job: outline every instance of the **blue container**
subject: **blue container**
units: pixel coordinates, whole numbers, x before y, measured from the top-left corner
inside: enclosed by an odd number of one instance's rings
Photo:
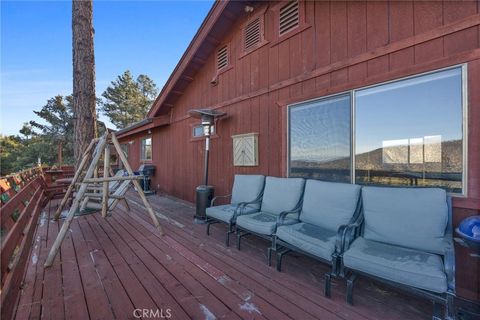
[[[476,250],[480,250],[480,217],[478,214],[477,216],[473,216],[465,218],[460,224],[456,230],[457,234],[461,237],[470,248]]]

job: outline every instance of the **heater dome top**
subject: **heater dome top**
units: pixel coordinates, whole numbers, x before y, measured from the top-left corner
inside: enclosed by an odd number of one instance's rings
[[[218,118],[223,116],[227,114],[224,112],[219,111],[211,109],[193,109],[189,111],[188,114],[194,118],[196,118],[200,119],[205,117]]]

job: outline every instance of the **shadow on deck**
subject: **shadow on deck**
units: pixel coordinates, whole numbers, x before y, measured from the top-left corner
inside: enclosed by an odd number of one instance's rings
[[[43,263],[63,221],[55,222],[50,220],[59,202],[54,200],[47,204],[40,216],[16,314],[17,319],[37,318],[54,319],[94,319],[133,318],[140,316],[144,318],[201,319],[238,319],[243,318],[296,319],[427,319],[431,317],[432,303],[395,292],[363,278],[358,279],[355,289],[355,307],[345,304],[345,281],[333,280],[331,300],[323,296],[323,276],[328,267],[305,256],[292,254],[285,257],[281,274],[265,264],[265,250],[268,243],[255,237],[245,237],[241,251],[223,246],[226,226],[216,224],[211,227],[211,236],[205,236],[205,226],[193,224],[194,209],[191,204],[168,197],[153,196],[149,199],[166,232],[164,237],[158,236],[138,196],[131,192],[128,196],[131,212],[120,204],[109,218],[102,219],[100,214],[76,217],[52,267],[44,270]]]

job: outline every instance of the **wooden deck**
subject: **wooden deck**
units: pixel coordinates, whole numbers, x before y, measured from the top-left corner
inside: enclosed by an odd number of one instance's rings
[[[331,300],[323,296],[323,274],[327,269],[325,265],[300,255],[290,255],[285,258],[282,273],[265,264],[266,241],[247,236],[242,243],[242,250],[224,247],[225,225],[212,225],[211,236],[205,236],[205,226],[192,224],[194,209],[191,204],[161,196],[148,197],[166,232],[165,237],[158,236],[136,194],[129,193],[130,213],[120,204],[110,217],[102,219],[100,213],[76,217],[52,268],[44,269],[43,263],[61,225],[49,219],[58,204],[58,199],[49,203],[40,216],[16,314],[17,319],[112,319],[134,318],[134,309],[153,310],[143,318],[162,317],[176,319],[250,319],[254,318],[282,319],[427,319],[431,317],[432,305],[428,302],[398,293],[365,279],[359,279],[355,288],[355,307],[344,303],[345,282],[340,280],[333,281]],[[135,315],[141,315],[142,310],[137,310]]]

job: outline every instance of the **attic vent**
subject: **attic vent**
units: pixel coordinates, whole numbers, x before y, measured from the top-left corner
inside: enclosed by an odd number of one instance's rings
[[[258,17],[252,21],[247,24],[244,30],[244,47],[245,51],[249,50],[261,41],[261,33],[260,22],[260,18]]]
[[[217,53],[217,70],[219,70],[227,66],[228,64],[228,46],[223,46],[225,47],[220,48]]]
[[[282,35],[295,28],[299,25],[299,6],[298,1],[291,1],[280,9],[279,28],[279,34]]]

